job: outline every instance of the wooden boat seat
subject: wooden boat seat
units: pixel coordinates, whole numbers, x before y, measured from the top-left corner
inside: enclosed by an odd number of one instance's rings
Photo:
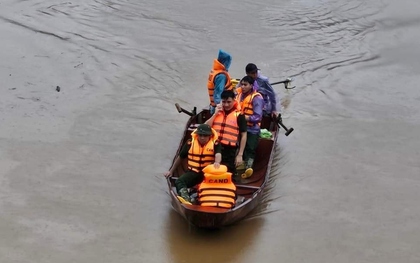
[[[260,187],[249,185],[236,185],[237,188],[244,188],[249,189],[256,190],[260,189]]]

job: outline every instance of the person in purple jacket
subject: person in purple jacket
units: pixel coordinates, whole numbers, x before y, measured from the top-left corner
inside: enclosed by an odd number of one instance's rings
[[[245,69],[247,76],[251,76],[255,81],[253,87],[262,95],[264,102],[264,107],[263,109],[264,115],[271,115],[275,118],[278,114],[277,109],[277,101],[275,92],[273,88],[270,84],[268,78],[262,75],[261,75],[260,71],[256,65],[252,63],[247,64]]]
[[[256,150],[258,143],[260,132],[260,123],[262,119],[263,115],[263,109],[264,103],[263,98],[260,93],[257,92],[253,86],[254,82],[253,78],[249,76],[244,76],[240,82],[240,88],[237,89],[237,96],[236,98],[241,108],[241,112],[245,115],[245,120],[246,118],[248,128],[247,131],[247,140],[244,152],[243,161],[244,159],[246,171],[245,174],[242,174],[242,178],[246,178],[252,175],[252,169],[253,163],[255,159]]]

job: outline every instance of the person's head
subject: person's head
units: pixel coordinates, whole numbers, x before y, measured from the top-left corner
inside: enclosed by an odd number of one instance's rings
[[[224,65],[226,70],[229,70],[229,68],[231,64],[232,58],[230,54],[225,51],[221,49],[220,48],[218,55],[218,60],[220,63]]]
[[[250,63],[248,64],[247,64],[245,69],[247,76],[249,76],[253,78],[255,80],[258,76],[258,70],[259,70],[257,66],[255,64],[251,63]]]
[[[228,111],[229,111],[234,107],[235,103],[235,94],[233,90],[224,90],[221,94],[221,101],[223,109],[223,110]]]
[[[254,80],[253,78],[249,76],[246,76],[242,78],[240,82],[240,85],[242,89],[243,93],[247,93],[253,89]]]
[[[197,135],[198,140],[201,145],[203,145],[207,143],[210,139],[212,134],[213,134],[210,126],[206,124],[200,124],[197,128],[195,132]]]

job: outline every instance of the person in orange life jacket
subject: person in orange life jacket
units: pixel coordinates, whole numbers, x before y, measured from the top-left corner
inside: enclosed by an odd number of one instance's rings
[[[247,139],[247,123],[244,116],[240,111],[238,107],[238,103],[235,99],[235,93],[231,90],[224,90],[221,95],[221,104],[216,105],[215,113],[205,122],[218,132],[219,137],[219,141],[222,146],[222,163],[228,167],[228,171],[235,175],[236,172],[236,166],[243,162],[243,154]]]
[[[187,141],[183,146],[179,154],[170,170],[164,174],[166,178],[173,174],[175,168],[181,163],[181,159],[188,158],[188,170],[175,181],[175,184],[178,195],[187,202],[192,202],[188,193],[188,188],[192,187],[202,182],[204,178],[204,175],[202,169],[208,165],[214,163],[215,168],[219,168],[222,157],[221,154],[221,146],[218,141],[218,136],[216,131],[206,124],[201,124],[191,133],[192,139]]]
[[[258,143],[260,131],[260,123],[262,119],[264,102],[262,96],[253,88],[254,80],[251,76],[244,76],[240,82],[241,86],[237,91],[238,93],[236,98],[241,108],[241,112],[245,115],[245,118],[247,122],[247,140],[244,153],[244,159],[246,168],[252,168],[255,157],[256,150]]]
[[[221,102],[221,94],[224,90],[228,89],[232,89],[231,85],[231,78],[228,72],[232,59],[231,55],[223,50],[219,49],[218,58],[213,60],[213,65],[212,69],[209,74],[207,86],[209,95],[210,103],[210,113],[213,114],[215,110],[215,106]]]
[[[263,111],[264,115],[270,115],[276,118],[277,114],[277,103],[276,94],[273,88],[269,82],[267,77],[261,75],[260,71],[256,65],[250,62],[245,68],[246,74],[247,76],[251,76],[254,80],[253,86],[256,90],[256,91],[262,95],[264,102],[264,106]]]

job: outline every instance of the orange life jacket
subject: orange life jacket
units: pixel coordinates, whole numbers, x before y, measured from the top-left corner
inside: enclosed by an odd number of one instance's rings
[[[203,147],[198,141],[198,135],[193,130],[192,134],[192,139],[190,142],[191,146],[188,152],[188,168],[196,172],[200,172],[203,168],[210,164],[214,163],[215,157],[214,146],[218,143],[217,140],[218,136],[216,130],[212,129],[213,134],[208,142]]]
[[[254,98],[258,96],[262,97],[261,94],[255,91],[250,92],[241,102],[242,90],[242,88],[238,88],[237,91],[237,100],[240,106],[241,112],[243,114],[246,116],[251,116],[253,113],[253,106],[252,102]],[[254,126],[254,123],[248,122],[247,121],[247,125],[250,126]],[[257,124],[260,125],[260,123]]]
[[[212,127],[217,131],[219,136],[219,140],[222,145],[236,146],[238,141],[239,131],[239,127],[237,121],[238,116],[240,112],[237,108],[237,101],[234,101],[235,105],[235,110],[232,110],[228,115],[222,110],[215,116]]]
[[[227,81],[225,86],[225,90],[229,90],[232,89],[231,78],[224,65],[220,63],[216,58],[213,63],[213,67],[209,74],[207,86],[209,95],[210,103],[211,106],[216,106],[215,102],[214,101],[214,90],[215,86],[214,85],[214,81],[215,77],[219,74],[224,74],[226,77]]]
[[[236,187],[231,179],[233,173],[227,172],[227,168],[225,165],[221,165],[219,169],[215,169],[213,165],[209,165],[203,169],[204,174],[204,178],[203,182],[199,185],[198,192],[199,201],[201,206],[208,206],[226,208],[231,208],[235,205],[236,193]]]

